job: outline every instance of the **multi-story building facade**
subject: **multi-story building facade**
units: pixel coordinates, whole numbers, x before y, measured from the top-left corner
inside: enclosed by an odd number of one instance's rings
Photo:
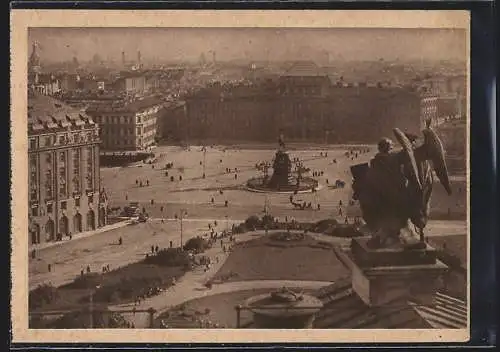
[[[442,122],[438,118],[439,114],[438,113],[438,101],[439,101],[437,96],[433,94],[424,94],[421,99],[421,115],[422,125],[424,125],[426,121],[431,120],[432,125],[438,125]]]
[[[163,102],[154,96],[149,98],[139,99],[133,101],[117,100],[109,104],[94,104],[88,107],[86,111],[99,125],[103,151],[144,151],[151,147],[155,144],[155,139],[157,127],[157,116],[162,106]]]
[[[163,108],[159,111],[158,118],[158,125],[157,136],[161,139],[180,140],[184,140],[187,136],[187,131],[184,129],[187,127],[185,122],[186,118],[186,105],[184,101],[177,101],[179,102],[166,103]]]
[[[269,141],[275,140],[280,131],[284,131],[288,140],[303,140],[330,143],[374,143],[382,136],[391,136],[394,126],[417,134],[421,130],[425,122],[429,118],[435,121],[437,115],[436,98],[406,88],[358,85],[331,85],[325,77],[301,78],[293,77],[271,82],[266,82],[261,85],[232,87],[228,89],[216,86],[199,91],[185,98],[186,106],[184,111],[164,115],[163,127],[172,135],[194,141],[207,139],[224,140],[246,140]]]
[[[35,244],[60,239],[64,236],[80,232],[93,230],[107,224],[107,198],[100,183],[99,160],[99,133],[97,124],[87,115],[66,105],[58,100],[30,92],[28,103],[28,144],[30,243]]]
[[[148,90],[148,87],[146,77],[142,73],[136,72],[126,72],[123,76],[118,78],[112,85],[112,90],[119,92],[123,92],[131,94],[142,94]]]

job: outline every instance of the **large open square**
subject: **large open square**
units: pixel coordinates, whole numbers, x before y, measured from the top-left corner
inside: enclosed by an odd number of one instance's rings
[[[201,146],[191,146],[188,151],[180,147],[159,147],[155,149],[156,162],[152,164],[138,164],[134,166],[118,168],[102,168],[101,173],[102,183],[106,190],[112,206],[123,206],[132,201],[139,202],[152,217],[173,218],[182,209],[186,209],[190,218],[222,219],[228,218],[243,220],[253,214],[262,214],[267,201],[269,213],[281,219],[287,216],[300,220],[315,221],[327,218],[337,217],[343,220],[346,215],[352,218],[360,214],[358,206],[350,207],[349,202],[352,198],[350,166],[367,162],[372,158],[376,151],[376,146],[370,146],[370,152],[364,153],[358,152],[357,157],[345,156],[346,150],[361,150],[364,146],[353,147],[321,146],[305,148],[301,146],[291,146],[289,152],[290,158],[299,158],[310,172],[317,171],[321,176],[315,178],[319,183],[319,190],[314,193],[309,192],[294,196],[294,202],[312,202],[312,210],[295,210],[289,199],[290,194],[266,193],[251,192],[246,189],[246,182],[251,178],[262,175],[254,166],[260,162],[272,160],[277,149],[269,145],[258,148],[249,146],[240,148],[208,147],[204,153]],[[447,219],[465,219],[466,199],[465,178],[452,179],[454,191],[453,196],[447,196],[440,184],[436,184],[431,202],[431,216]],[[337,179],[345,182],[345,188],[333,188]],[[165,170],[166,163],[173,163],[173,168]],[[339,202],[343,205],[343,212],[339,213]],[[230,173],[226,173],[226,168],[232,169]],[[229,207],[224,207],[226,200]]]

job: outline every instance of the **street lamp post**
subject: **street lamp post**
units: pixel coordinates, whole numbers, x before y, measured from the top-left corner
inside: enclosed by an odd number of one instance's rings
[[[188,214],[186,209],[181,209],[180,212],[179,221],[180,219],[180,247],[182,251],[183,245],[183,221],[184,217],[188,215]]]
[[[90,329],[92,329],[94,324],[93,323],[93,297],[95,293],[95,289],[96,290],[100,288],[100,285],[97,285],[91,290],[89,300],[90,322]]]
[[[226,233],[229,233],[228,228],[229,230],[228,223],[228,215],[225,215],[226,223]]]
[[[206,176],[206,172],[205,174],[206,168],[205,166],[206,162],[206,148],[204,145],[203,150],[203,178],[207,177]]]

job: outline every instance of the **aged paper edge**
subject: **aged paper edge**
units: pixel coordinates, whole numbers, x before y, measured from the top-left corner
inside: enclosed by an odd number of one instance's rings
[[[40,330],[28,329],[28,267],[27,263],[28,253],[27,223],[28,176],[26,119],[27,113],[27,87],[28,27],[273,27],[318,28],[342,27],[347,28],[459,28],[467,30],[467,50],[470,51],[470,16],[468,11],[381,10],[373,11],[305,11],[216,11],[212,10],[202,11],[183,10],[173,11],[55,10],[11,10],[11,155],[12,175],[11,179],[12,219],[11,241],[12,289],[11,301],[13,342],[112,342],[116,343],[135,342],[153,343],[178,342],[298,342],[346,343],[417,342],[464,342],[470,339],[470,307],[468,302],[468,325],[467,329],[397,330],[384,329],[376,330],[291,330],[211,329],[207,330],[191,329],[157,330],[150,329],[122,330],[111,329],[101,330]],[[470,208],[470,176],[469,167],[470,155],[467,147],[467,203]],[[470,257],[470,212],[468,207],[467,229],[468,261]],[[468,98],[470,95],[469,54],[467,56]],[[467,145],[470,139],[470,124],[467,122]],[[468,298],[470,298],[470,270],[468,270]],[[470,99],[468,99],[468,122],[470,118]]]

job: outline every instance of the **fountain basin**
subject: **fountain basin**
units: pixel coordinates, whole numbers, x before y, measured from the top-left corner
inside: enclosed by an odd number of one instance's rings
[[[321,189],[317,181],[311,178],[307,177],[303,178],[300,185],[298,186],[295,184],[282,185],[279,187],[271,186],[270,184],[266,184],[263,177],[256,177],[247,181],[247,190],[254,192],[270,193],[291,194],[295,192],[300,193],[308,193],[312,192],[312,189],[319,190]]]
[[[308,295],[301,295],[301,300],[291,302],[279,301],[275,300],[270,294],[261,294],[250,298],[245,301],[245,305],[253,314],[254,328],[277,329],[297,329],[312,328],[314,320],[316,314],[323,306],[322,302],[315,297]]]

